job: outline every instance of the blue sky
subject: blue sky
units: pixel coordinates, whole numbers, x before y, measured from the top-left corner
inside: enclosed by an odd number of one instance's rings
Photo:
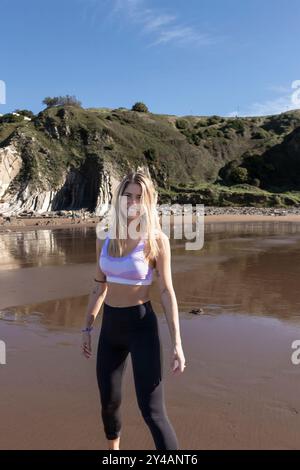
[[[0,101],[0,114],[26,108],[36,113],[44,108],[42,101],[46,96],[75,95],[82,103],[83,107],[130,107],[137,101],[144,101],[153,113],[184,115],[258,115],[275,114],[291,109],[300,108],[300,71],[299,57],[300,41],[300,0],[78,0],[1,0],[1,13],[0,78],[1,82]]]

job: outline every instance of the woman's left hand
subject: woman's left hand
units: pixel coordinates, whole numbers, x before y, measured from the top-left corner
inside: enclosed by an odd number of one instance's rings
[[[178,372],[182,373],[184,370],[186,366],[185,359],[182,347],[181,345],[175,345],[172,350],[171,367],[173,374],[174,374]]]

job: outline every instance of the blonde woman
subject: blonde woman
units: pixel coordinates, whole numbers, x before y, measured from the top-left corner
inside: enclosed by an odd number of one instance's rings
[[[85,328],[83,330],[82,351],[86,358],[91,357],[91,329],[103,302],[103,315],[97,353],[97,375],[101,404],[101,413],[108,449],[119,450],[121,431],[121,390],[123,373],[126,368],[129,352],[131,356],[137,400],[141,413],[152,435],[156,449],[179,449],[177,436],[167,415],[164,398],[163,367],[163,358],[157,318],[149,298],[149,289],[153,279],[153,272],[156,268],[161,300],[166,316],[172,342],[171,367],[173,373],[182,373],[186,365],[181,341],[177,302],[172,283],[171,266],[171,255],[169,239],[161,229],[156,209],[157,193],[151,180],[141,172],[130,172],[119,184],[112,201],[113,220],[109,225],[111,230],[103,242],[102,237],[97,237],[97,263],[95,285],[88,305]]]

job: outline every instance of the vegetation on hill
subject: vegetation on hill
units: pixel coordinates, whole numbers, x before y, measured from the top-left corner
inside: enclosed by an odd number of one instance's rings
[[[54,189],[61,183],[61,178],[71,170],[88,175],[102,170],[105,161],[110,162],[120,174],[139,165],[147,165],[151,175],[157,183],[162,201],[188,202],[193,204],[202,202],[208,205],[277,205],[281,206],[299,204],[300,184],[300,110],[289,111],[275,116],[235,118],[216,116],[187,116],[159,115],[150,112],[143,102],[135,103],[131,109],[82,108],[80,101],[68,95],[64,97],[45,98],[46,108],[36,115],[27,110],[16,110],[17,114],[9,113],[0,117],[0,147],[5,147],[13,140],[20,150],[23,162],[21,171],[13,183],[14,190],[26,181],[42,189],[46,184]]]

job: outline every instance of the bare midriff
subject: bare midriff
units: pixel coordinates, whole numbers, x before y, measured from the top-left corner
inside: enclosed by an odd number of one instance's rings
[[[149,300],[149,293],[151,285],[134,285],[122,284],[111,282],[107,282],[107,291],[104,302],[109,305],[113,307],[126,307],[144,303]]]

